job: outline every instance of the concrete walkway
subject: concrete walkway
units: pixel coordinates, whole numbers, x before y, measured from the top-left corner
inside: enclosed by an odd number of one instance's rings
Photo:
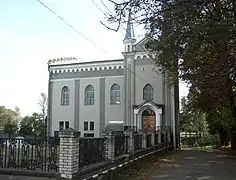
[[[159,168],[155,168],[155,169],[147,179],[152,180],[236,180],[236,157],[223,154],[219,152],[212,152],[188,150],[189,151],[180,151],[175,154],[172,158],[162,159],[161,163]]]

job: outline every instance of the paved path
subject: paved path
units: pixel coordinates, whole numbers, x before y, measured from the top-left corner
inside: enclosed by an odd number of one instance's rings
[[[236,157],[223,154],[224,153],[214,152],[194,151],[188,150],[190,151],[181,151],[177,152],[173,158],[167,159],[162,159],[161,163],[160,168],[156,168],[148,179],[151,180],[236,180]]]

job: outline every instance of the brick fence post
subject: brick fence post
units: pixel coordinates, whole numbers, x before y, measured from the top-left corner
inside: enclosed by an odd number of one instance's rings
[[[79,170],[79,142],[80,132],[77,131],[71,128],[69,128],[59,132],[60,143],[59,160],[59,172],[62,178],[68,179],[72,179],[76,174]]]
[[[106,151],[105,153],[106,159],[114,161],[115,159],[115,136],[111,134],[107,135],[106,136]]]

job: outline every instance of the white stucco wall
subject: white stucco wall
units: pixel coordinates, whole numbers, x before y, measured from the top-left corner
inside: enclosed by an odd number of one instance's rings
[[[143,101],[143,89],[146,84],[151,84],[154,90],[154,98],[153,102],[157,104],[163,104],[163,97],[162,74],[157,74],[157,72],[153,70],[153,65],[149,64],[145,65],[136,65],[135,68],[136,73],[140,76],[138,76],[135,77],[136,83],[135,81],[136,95],[135,93],[136,98],[135,100],[136,104],[141,104]]]
[[[106,87],[105,88],[105,124],[106,126],[109,122],[110,121],[115,121],[119,120],[120,121],[124,121],[124,99],[125,101],[124,93],[124,77],[122,76],[119,76],[115,77],[106,77],[105,82]],[[120,86],[121,90],[121,100],[120,104],[115,104],[115,105],[110,103],[110,90],[111,86],[115,83],[118,84]]]
[[[84,129],[84,122],[87,121],[89,122],[92,121],[94,122],[94,131],[89,131],[91,130],[86,131],[86,133],[94,133],[94,137],[98,137],[100,132],[99,131],[100,127],[99,126],[99,115],[100,97],[99,99],[100,91],[100,86],[99,82],[100,78],[98,77],[95,78],[84,78],[80,79],[80,101],[79,106],[80,104],[79,111],[79,131],[80,131],[82,135],[82,137],[85,132]],[[95,92],[95,96],[94,105],[84,105],[84,92],[85,88],[89,85],[92,85],[94,88]]]
[[[58,81],[53,81],[53,87],[52,92],[53,90],[52,97],[52,114],[51,131],[51,135],[54,135],[54,131],[58,131],[59,129],[59,121],[69,121],[70,125],[70,127],[74,127],[74,85],[74,80],[56,80]],[[67,86],[70,90],[70,101],[69,106],[61,106],[61,91],[64,86]]]

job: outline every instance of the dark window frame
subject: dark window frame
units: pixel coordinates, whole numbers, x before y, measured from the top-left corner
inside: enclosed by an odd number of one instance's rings
[[[89,125],[88,121],[85,121],[84,124],[84,131],[88,131],[89,127]]]
[[[59,121],[59,131],[65,130],[64,129],[64,121]]]
[[[90,131],[94,131],[95,127],[95,123],[92,121],[90,121],[89,126]]]
[[[65,129],[69,128],[70,127],[69,124],[70,124],[69,121],[65,121]]]

